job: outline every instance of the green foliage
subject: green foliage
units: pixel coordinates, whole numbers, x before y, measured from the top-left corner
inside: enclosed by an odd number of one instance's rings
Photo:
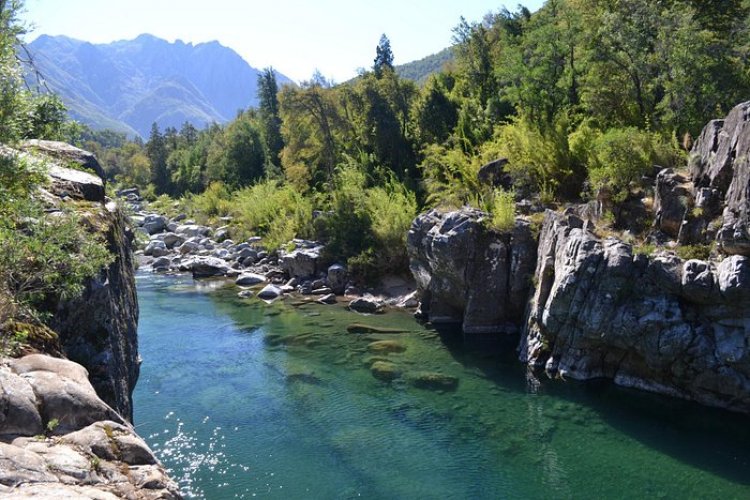
[[[385,34],[382,34],[376,49],[376,56],[373,65],[373,70],[378,78],[382,75],[384,71],[393,71],[393,60],[394,58],[389,39]]]
[[[292,239],[298,237],[309,237],[312,232],[312,215],[313,207],[310,199],[303,196],[290,185],[283,185],[274,180],[267,180],[235,192],[232,197],[230,205],[233,218],[234,234],[238,234],[242,238],[252,235],[258,235],[263,237],[263,244],[270,249],[276,249]]]
[[[668,147],[658,135],[645,132],[632,127],[620,129],[611,129],[597,137],[591,144],[587,162],[592,189],[596,191],[604,189],[610,193],[613,201],[622,202],[627,198],[631,185],[639,183],[642,176],[650,171],[657,160],[657,150],[664,154]]]
[[[420,165],[423,182],[426,193],[426,202],[428,206],[447,208],[457,208],[463,206],[480,191],[477,175],[480,165],[478,159],[468,157],[462,150],[455,148],[448,149],[444,146],[431,144],[426,147],[422,153],[424,159]]]
[[[57,418],[53,418],[47,422],[46,429],[47,433],[49,434],[54,433],[54,432],[57,428],[58,427],[60,422]]]
[[[48,306],[54,306],[59,300],[77,297],[82,291],[85,280],[95,276],[112,261],[112,257],[98,233],[88,231],[84,223],[97,228],[96,213],[86,220],[72,211],[47,214],[40,204],[31,199],[40,179],[42,167],[18,158],[6,157],[0,163],[0,174],[4,180],[0,186],[0,294],[15,306],[8,313],[19,312],[40,318]],[[0,324],[9,318],[0,316]]]
[[[490,221],[491,227],[502,232],[507,232],[513,229],[515,222],[515,194],[511,191],[505,191],[500,189],[493,191],[491,216]]]
[[[527,118],[521,117],[508,124],[498,128],[492,141],[482,148],[485,156],[491,153],[490,157],[506,157],[509,161],[507,168],[516,187],[522,191],[539,193],[543,202],[550,202],[560,195],[569,195],[580,191],[582,180],[579,167],[575,162],[568,143],[569,127],[568,120],[564,117],[558,117],[554,123],[541,129],[536,126]]]
[[[712,245],[708,244],[704,245],[700,244],[694,245],[685,245],[676,247],[675,251],[680,258],[684,260],[696,259],[699,260],[709,260],[712,250]]]
[[[192,215],[204,222],[220,217],[229,215],[231,204],[230,200],[231,196],[229,188],[221,182],[212,182],[202,194],[187,197],[185,201],[190,210]]]
[[[278,89],[273,68],[266,68],[258,77],[259,122],[262,134],[268,154],[268,161],[273,164],[278,165],[280,160],[279,156],[283,147],[283,139],[281,135],[281,119],[279,114]]]

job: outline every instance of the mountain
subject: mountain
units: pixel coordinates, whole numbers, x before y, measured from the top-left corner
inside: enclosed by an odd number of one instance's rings
[[[224,123],[234,118],[238,110],[257,105],[257,80],[260,70],[252,67],[234,51],[215,41],[193,45],[179,40],[173,43],[144,33],[135,39],[104,44],[95,44],[66,37],[42,35],[28,45],[36,69],[42,76],[50,89],[60,95],[72,117],[96,129],[106,128],[147,137],[152,123],[156,121],[162,129],[169,126],[179,127],[187,120],[199,128],[212,122]],[[293,82],[277,71],[276,76],[279,86]]]
[[[453,61],[454,57],[452,48],[448,47],[435,54],[430,55],[418,60],[401,65],[396,66],[395,69],[398,75],[404,78],[412,80],[419,84],[423,84],[431,74],[439,72],[445,65]]]

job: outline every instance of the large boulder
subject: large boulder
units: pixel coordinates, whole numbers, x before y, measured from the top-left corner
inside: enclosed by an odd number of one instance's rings
[[[63,165],[75,164],[92,172],[103,181],[107,178],[104,170],[93,153],[81,149],[64,142],[44,140],[32,139],[24,141],[20,146],[20,149],[33,153],[40,154],[53,158]]]
[[[233,270],[229,266],[224,260],[215,257],[199,256],[185,262],[180,265],[180,270],[185,271],[190,271],[194,278],[202,278],[222,276],[226,276],[232,274]]]
[[[279,263],[282,270],[290,277],[295,277],[303,279],[316,276],[319,269],[321,252],[324,248],[319,245],[314,246],[298,248],[290,252],[282,252]]]
[[[210,235],[211,231],[209,227],[199,225],[191,224],[184,224],[186,225],[181,225],[176,228],[175,232],[188,238],[198,236],[206,236]]]
[[[161,232],[167,229],[168,219],[162,215],[156,214],[148,214],[145,218],[142,226],[150,236]]]
[[[344,293],[347,281],[347,270],[343,265],[337,264],[332,264],[327,271],[327,281],[330,288],[332,289],[333,293],[340,295]]]
[[[73,169],[62,167],[54,164],[49,166],[48,171],[48,175],[51,181],[50,187],[50,191],[55,195],[62,198],[67,197],[73,199],[104,203],[105,195],[104,181],[99,177],[90,173]]]
[[[529,306],[526,327],[520,350],[521,359],[534,367],[544,368],[549,375],[578,379],[611,378],[618,384],[682,397],[713,405],[750,412],[750,291],[750,259],[743,256],[730,257],[718,264],[695,260],[684,261],[669,252],[650,256],[634,254],[630,246],[616,239],[602,240],[569,221],[564,215],[547,212],[540,237],[539,257],[535,275],[537,284]]]
[[[467,340],[476,340],[518,333],[536,259],[536,245],[529,224],[519,218],[511,232],[501,233],[487,228],[485,213],[473,209],[465,208],[460,210],[446,213],[435,210],[422,214],[415,219],[408,234],[407,247],[410,258],[410,268],[416,280],[421,296],[421,311],[434,323],[453,323],[460,324]]]

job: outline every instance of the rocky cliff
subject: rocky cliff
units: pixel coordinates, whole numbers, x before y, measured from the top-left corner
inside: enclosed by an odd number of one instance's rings
[[[50,180],[38,191],[48,216],[62,215],[72,211],[89,230],[102,234],[113,257],[112,263],[87,283],[82,296],[74,300],[48,305],[53,313],[50,324],[57,336],[48,345],[39,344],[31,347],[38,352],[16,359],[3,359],[0,365],[0,495],[60,498],[179,498],[179,491],[147,446],[137,435],[129,422],[132,418],[132,392],[138,377],[139,365],[137,335],[138,312],[131,244],[132,234],[120,209],[105,197],[104,181],[97,175],[69,167],[74,166],[100,173],[101,169],[92,154],[62,143],[31,141],[16,151],[3,147],[2,154],[23,155],[29,161],[44,164]]]
[[[532,243],[527,222],[519,219],[512,234],[499,235],[483,228],[483,213],[468,209],[444,214],[433,211],[419,216],[413,223],[408,240],[412,271],[421,289],[422,310],[433,323],[450,319],[461,324],[468,343],[477,332],[502,338],[517,332],[519,359],[553,377],[582,379],[611,378],[618,384],[690,399],[709,405],[750,412],[750,152],[750,102],[737,106],[725,119],[709,122],[692,151],[689,169],[679,172],[664,170],[658,174],[655,189],[654,240],[716,248],[712,260],[681,259],[666,245],[647,254],[616,238],[600,238],[593,232],[594,224],[574,214],[587,212],[573,208],[564,213],[546,212],[537,242]]]

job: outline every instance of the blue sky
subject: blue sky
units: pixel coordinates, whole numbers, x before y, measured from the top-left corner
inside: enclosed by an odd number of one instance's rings
[[[24,19],[34,27],[27,37],[29,41],[41,34],[62,35],[97,43],[133,38],[142,33],[149,33],[171,41],[177,39],[195,43],[216,40],[235,50],[253,66],[260,68],[272,65],[279,71],[297,81],[309,79],[315,69],[338,82],[345,81],[355,75],[358,68],[371,66],[380,34],[386,33],[390,40],[397,64],[408,62],[436,52],[450,45],[452,30],[462,16],[471,21],[478,21],[488,12],[496,12],[505,5],[514,10],[517,1],[505,3],[497,0],[378,0],[374,1],[344,0],[247,0],[131,0],[125,1],[91,0],[26,0]],[[542,4],[543,0],[529,0],[520,2],[533,11]]]

